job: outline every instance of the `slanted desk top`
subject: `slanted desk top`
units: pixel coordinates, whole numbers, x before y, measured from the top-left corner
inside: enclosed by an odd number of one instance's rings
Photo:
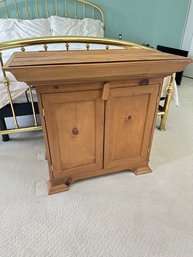
[[[36,85],[41,84],[41,82],[50,81],[68,81],[92,81],[94,72],[95,79],[102,80],[125,78],[129,78],[137,76],[139,77],[160,75],[165,76],[184,69],[185,66],[192,61],[191,59],[179,56],[169,54],[150,49],[125,49],[121,50],[94,50],[86,51],[82,50],[64,51],[30,52],[15,52],[4,67],[4,70],[10,71],[15,75],[18,80],[27,82]]]

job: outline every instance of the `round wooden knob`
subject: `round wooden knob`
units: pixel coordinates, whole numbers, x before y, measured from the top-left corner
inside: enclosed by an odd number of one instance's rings
[[[77,128],[73,128],[72,131],[73,136],[74,135],[78,135],[79,133],[79,132]]]
[[[126,122],[128,122],[132,120],[132,116],[130,115],[128,115],[125,119]]]

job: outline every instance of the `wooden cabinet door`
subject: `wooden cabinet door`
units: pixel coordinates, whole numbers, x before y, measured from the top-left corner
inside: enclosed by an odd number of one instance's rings
[[[105,129],[105,143],[104,164],[104,168],[109,168],[125,166],[129,164],[145,161],[148,159],[148,153],[150,145],[152,132],[156,113],[156,102],[158,98],[159,84],[156,85],[141,86],[111,89],[109,99],[106,106]]]
[[[45,114],[45,123],[47,132],[51,161],[53,169],[53,176],[56,178],[67,176],[76,176],[77,173],[86,172],[102,168],[103,162],[103,138],[104,116],[104,103],[101,99],[101,90],[92,90],[90,91],[71,92],[52,94],[42,94],[42,101]]]

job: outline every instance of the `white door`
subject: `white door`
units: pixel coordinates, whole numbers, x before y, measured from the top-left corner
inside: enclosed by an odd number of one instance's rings
[[[181,47],[184,50],[189,51],[189,52],[188,56],[192,58],[193,58],[193,1],[191,0],[190,0],[189,7],[189,11],[187,15],[186,23],[183,37]],[[186,68],[183,73],[183,75],[188,77],[193,78],[193,64],[189,64]]]
[[[183,73],[184,76],[188,77],[193,78],[193,64],[189,64],[186,68]],[[189,51],[188,56],[189,57],[193,58],[193,35],[192,38]]]

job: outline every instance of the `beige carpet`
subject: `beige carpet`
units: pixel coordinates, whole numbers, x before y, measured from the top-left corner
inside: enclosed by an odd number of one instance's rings
[[[193,80],[185,79],[179,88],[180,100],[180,109],[172,105],[167,124],[167,131],[161,132],[156,128],[151,156],[151,166],[155,172],[139,176],[126,172],[85,180],[73,184],[68,192],[48,196],[46,182],[48,178],[47,164],[44,158],[44,148],[41,133],[27,133],[13,138],[9,143],[0,142],[0,257],[130,257],[193,257],[193,251]]]

